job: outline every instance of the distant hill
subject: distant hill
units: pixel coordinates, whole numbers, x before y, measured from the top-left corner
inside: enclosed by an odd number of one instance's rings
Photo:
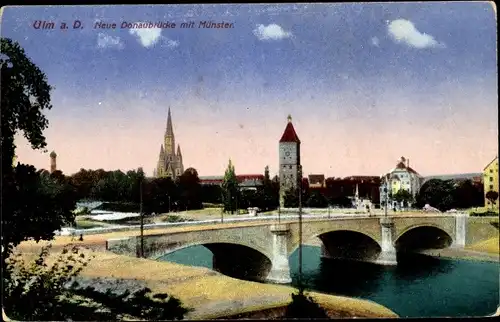
[[[463,173],[461,174],[456,174],[438,175],[428,176],[424,177],[423,183],[424,182],[425,182],[432,179],[449,180],[458,179],[472,179],[475,177],[482,177],[483,173]]]

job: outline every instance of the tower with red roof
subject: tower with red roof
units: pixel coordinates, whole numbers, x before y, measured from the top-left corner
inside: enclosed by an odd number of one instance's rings
[[[285,194],[289,189],[298,187],[300,176],[299,178],[300,155],[300,140],[297,135],[293,125],[291,115],[288,116],[288,121],[283,134],[279,142],[279,167],[280,189],[280,206],[284,208],[284,198]]]

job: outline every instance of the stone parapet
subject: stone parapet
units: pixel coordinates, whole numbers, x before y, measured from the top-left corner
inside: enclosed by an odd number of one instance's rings
[[[281,234],[285,234],[289,232],[290,230],[290,225],[288,224],[274,224],[270,226],[270,229],[272,233]]]

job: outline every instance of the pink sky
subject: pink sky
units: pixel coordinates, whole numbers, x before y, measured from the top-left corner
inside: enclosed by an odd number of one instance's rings
[[[265,165],[269,165],[271,174],[277,173],[278,155],[278,141],[285,127],[288,111],[299,110],[302,117],[292,115],[295,128],[302,142],[302,161],[304,174],[322,173],[327,176],[380,175],[393,167],[402,155],[410,160],[411,166],[422,175],[480,172],[498,153],[498,135],[496,94],[475,91],[477,96],[461,95],[459,91],[454,93],[451,105],[436,104],[436,109],[449,108],[448,117],[438,120],[421,118],[403,117],[407,110],[418,110],[418,100],[401,99],[401,95],[390,95],[385,100],[383,113],[387,116],[383,122],[375,115],[340,120],[337,112],[319,116],[313,112],[324,108],[307,110],[305,102],[291,102],[285,109],[280,102],[268,102],[254,110],[235,104],[231,108],[234,113],[218,114],[216,109],[207,109],[207,103],[193,98],[171,107],[176,140],[181,146],[185,168],[192,167],[197,169],[200,176],[213,175],[222,175],[230,157],[235,165],[237,173],[263,173]],[[32,164],[39,168],[49,168],[49,152],[55,150],[58,155],[57,167],[67,174],[77,172],[80,168],[112,170],[116,169],[127,170],[142,167],[150,176],[156,163],[166,124],[168,104],[149,99],[134,98],[134,93],[119,100],[102,101],[94,116],[95,122],[86,122],[71,116],[56,115],[53,111],[61,107],[56,104],[51,112],[47,113],[50,124],[45,133],[48,142],[47,153],[31,150],[25,139],[18,136],[16,152],[21,162]],[[349,99],[352,95],[339,95],[335,99],[327,96],[316,102],[314,106],[336,104],[352,109],[355,104]],[[64,108],[77,110],[79,102],[66,97]],[[166,107],[163,115],[154,114],[151,107],[160,104]]]

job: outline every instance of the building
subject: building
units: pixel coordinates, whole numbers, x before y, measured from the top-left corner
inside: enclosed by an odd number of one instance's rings
[[[484,168],[483,173],[484,195],[486,208],[499,208],[499,202],[498,198],[499,188],[499,178],[498,167],[499,169],[498,155]],[[491,200],[487,198],[487,194],[491,191],[497,192],[496,196],[497,196],[496,200]]]
[[[299,178],[302,178],[300,158],[300,141],[293,126],[290,114],[288,117],[288,122],[279,143],[279,160],[280,198],[280,206],[284,208],[284,197],[286,192],[290,189],[299,187]]]
[[[57,155],[54,150],[50,154],[50,173],[52,173],[56,171],[57,169]]]
[[[325,176],[324,174],[312,174],[308,176],[308,178],[309,188],[314,189],[321,189],[326,187]]]
[[[256,190],[260,186],[262,186],[264,179],[264,175],[260,174],[246,174],[242,175],[236,175],[236,179],[241,190]],[[224,176],[200,176],[200,185],[217,185],[221,186],[224,180]]]
[[[409,160],[402,156],[401,159],[397,162],[396,167],[391,170],[386,174],[382,176],[384,178],[381,183],[380,188],[380,201],[381,205],[385,205],[386,201],[386,186],[387,188],[387,195],[389,198],[389,206],[393,208],[398,208],[402,205],[398,205],[395,201],[391,201],[391,197],[401,190],[405,190],[409,192],[414,199],[418,192],[423,181],[423,177],[410,167]],[[410,202],[408,206],[412,206]]]
[[[181,175],[184,171],[182,156],[180,148],[180,145],[177,145],[177,152],[175,149],[175,138],[173,130],[173,126],[170,108],[168,110],[168,114],[166,130],[164,136],[164,140],[161,146],[157,163],[157,166],[154,172],[154,177],[169,177],[174,180]]]

